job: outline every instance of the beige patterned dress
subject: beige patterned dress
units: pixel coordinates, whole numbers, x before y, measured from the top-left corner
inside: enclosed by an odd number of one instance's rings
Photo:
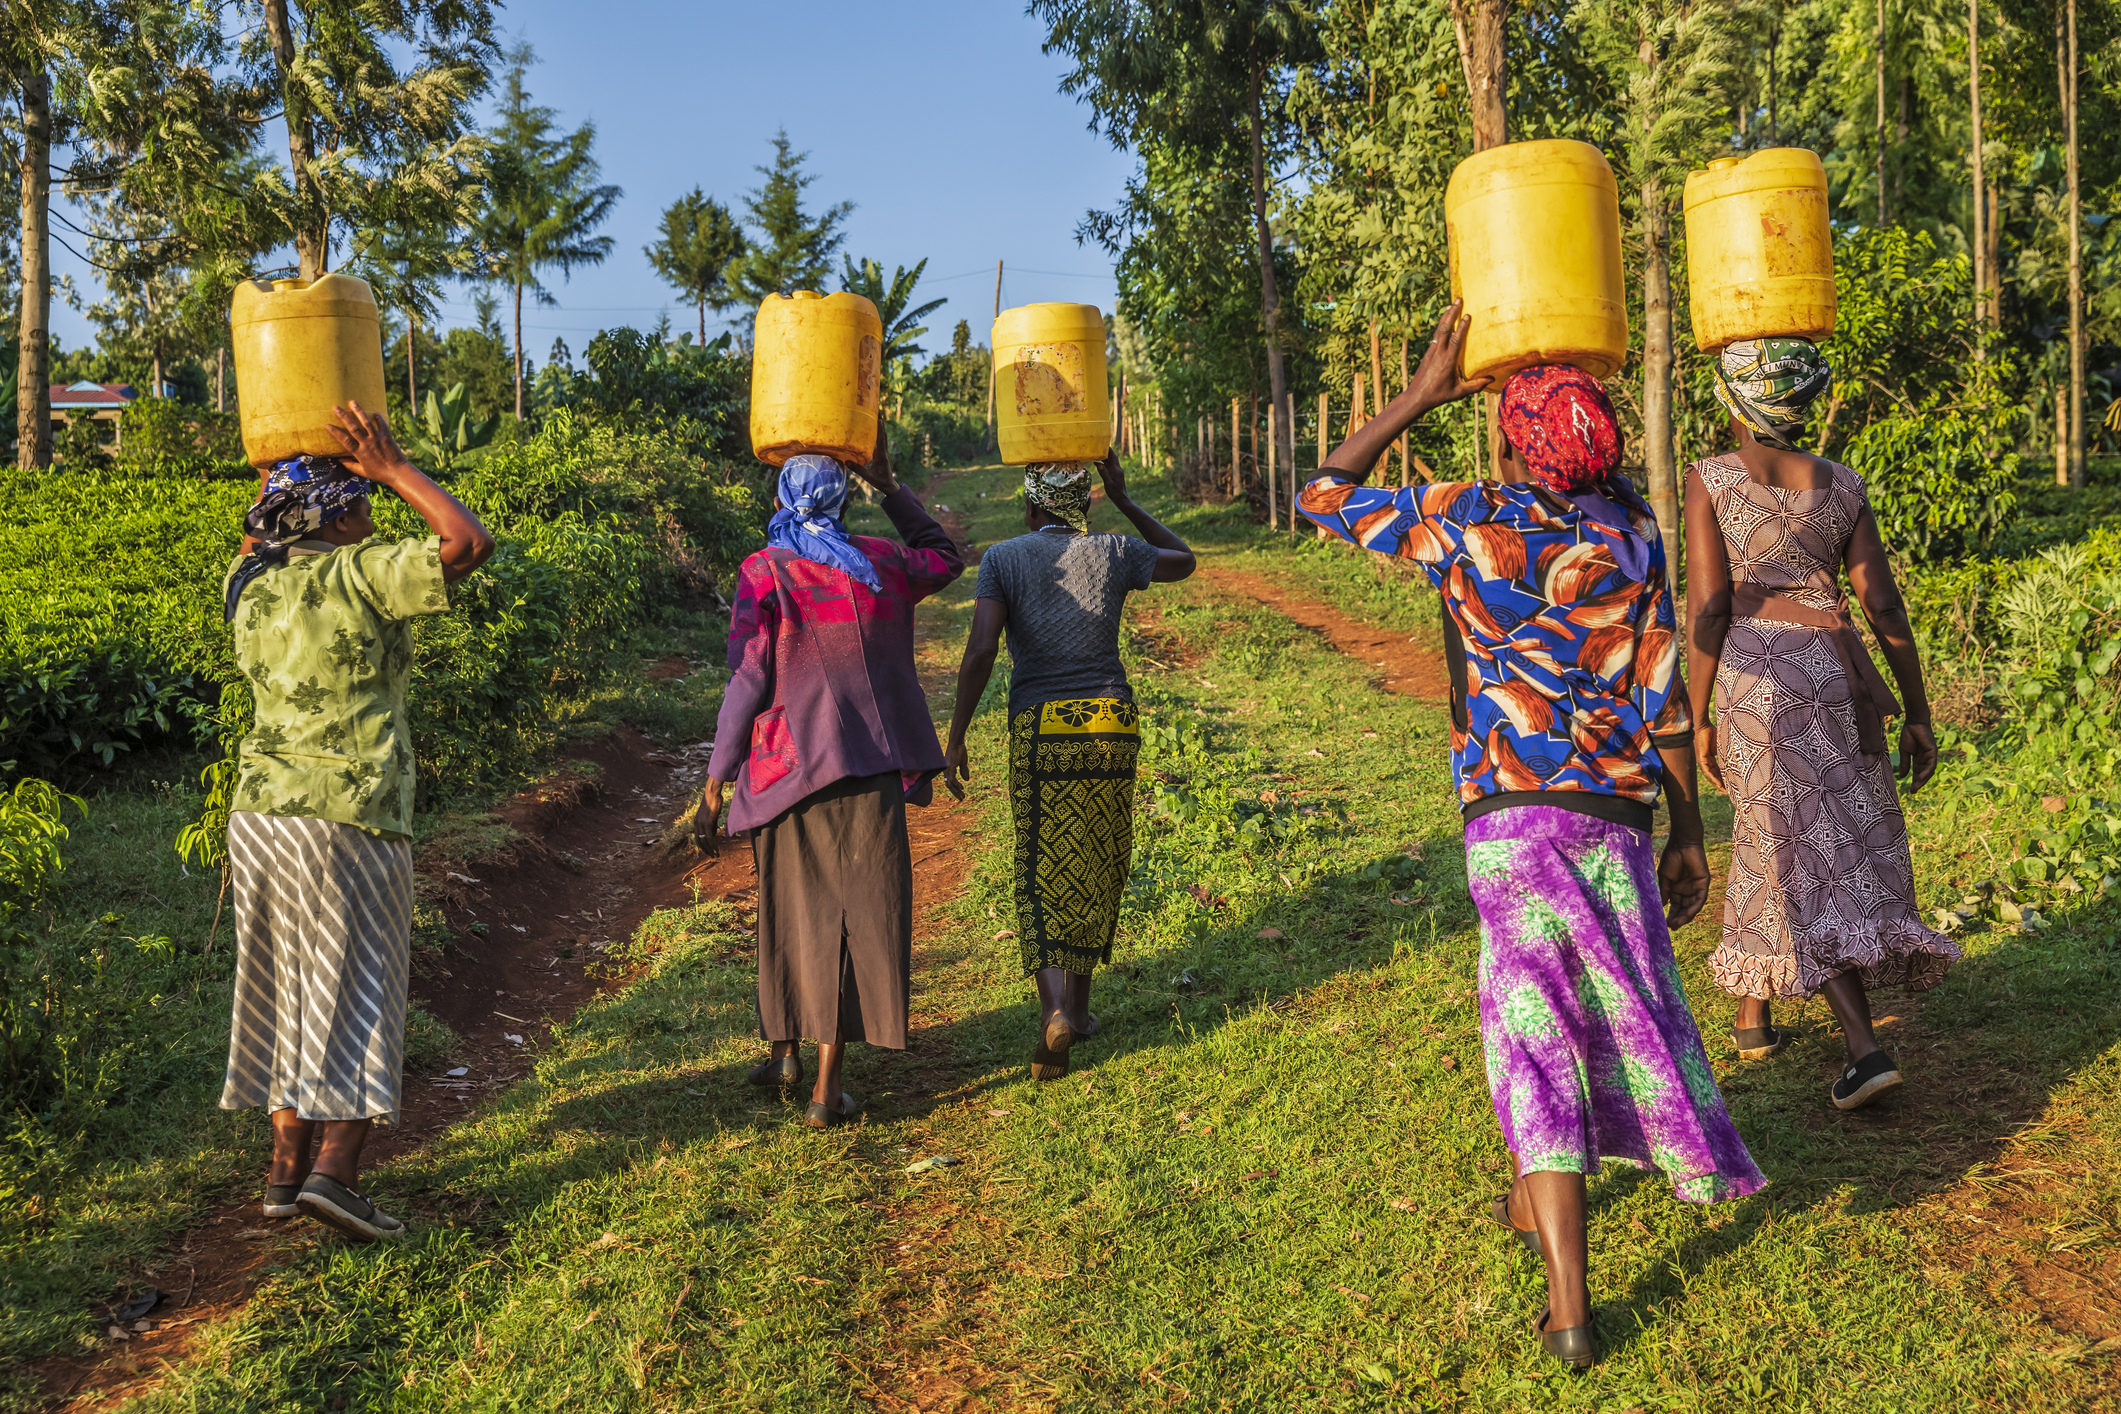
[[[1942,980],[1960,950],[1922,922],[1917,908],[1909,844],[1888,755],[1862,755],[1847,675],[1826,629],[1733,615],[1715,683],[1720,768],[1735,806],[1732,858],[1726,892],[1723,941],[1709,960],[1717,985],[1736,996],[1808,996],[1838,973],[1856,968],[1865,986],[1926,990]],[[1842,603],[1839,571],[1867,502],[1862,479],[1838,464],[1829,487],[1785,490],[1755,481],[1734,454],[1699,462],[1693,469],[1712,499],[1734,585],[1756,583],[1814,608],[1833,611]]]

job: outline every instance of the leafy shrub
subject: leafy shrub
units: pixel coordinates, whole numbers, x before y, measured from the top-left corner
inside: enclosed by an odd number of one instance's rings
[[[85,814],[85,805],[77,798],[63,794],[45,781],[27,778],[19,781],[11,792],[0,791],[0,945],[9,941],[6,931],[13,914],[38,902],[50,882],[64,867],[60,848],[70,835],[63,819],[64,806],[69,802]]]
[[[1873,423],[1849,442],[1847,462],[1864,477],[1882,537],[1888,546],[1924,563],[1986,553],[2017,507],[2018,455],[1996,445],[1995,439],[1968,416],[1954,413],[1936,417],[1892,416]]]

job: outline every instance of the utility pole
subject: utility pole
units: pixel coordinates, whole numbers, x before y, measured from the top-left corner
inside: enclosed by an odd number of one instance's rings
[[[989,451],[997,450],[995,425],[996,409],[996,374],[994,366],[995,350],[990,346],[989,370],[989,383],[986,416],[986,446]],[[1001,293],[1003,269],[1003,261],[998,259],[997,264],[994,303],[994,318],[998,320],[1001,309]],[[990,331],[990,345],[995,341]]]

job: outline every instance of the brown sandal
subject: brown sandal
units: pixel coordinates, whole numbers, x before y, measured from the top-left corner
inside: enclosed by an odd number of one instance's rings
[[[1034,1049],[1031,1066],[1031,1075],[1034,1081],[1050,1081],[1065,1077],[1069,1071],[1069,1052],[1077,1036],[1061,1014],[1056,1013],[1044,1025],[1040,1038]]]

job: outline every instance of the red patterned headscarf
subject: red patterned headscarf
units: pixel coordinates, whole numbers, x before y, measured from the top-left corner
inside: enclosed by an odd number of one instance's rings
[[[1526,368],[1509,378],[1501,398],[1500,420],[1502,432],[1533,475],[1551,490],[1566,495],[1597,488],[1620,463],[1624,444],[1608,395],[1597,378],[1582,370],[1565,364]]]

